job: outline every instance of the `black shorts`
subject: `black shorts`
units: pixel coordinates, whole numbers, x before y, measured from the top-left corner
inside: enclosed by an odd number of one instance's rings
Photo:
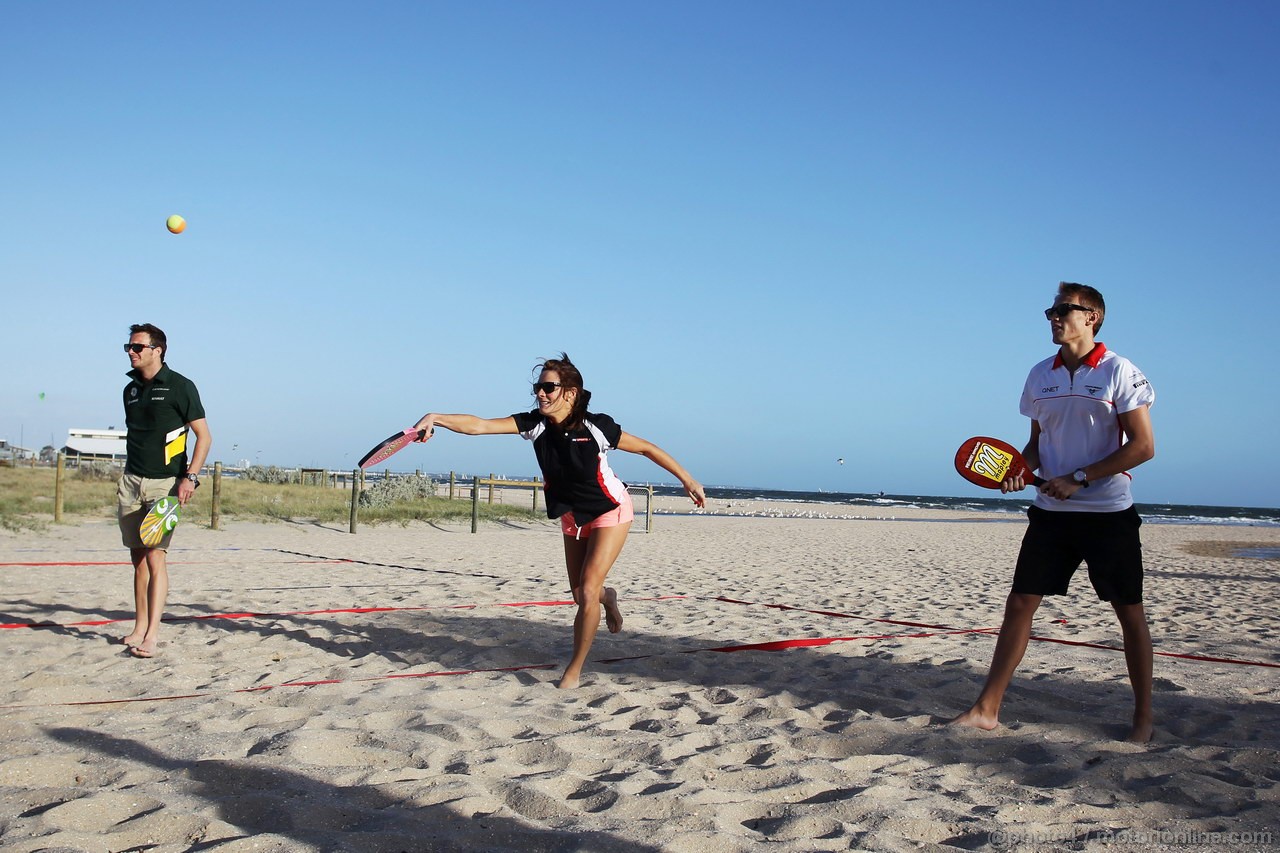
[[[1090,581],[1099,598],[1117,605],[1139,604],[1142,600],[1143,568],[1139,531],[1142,521],[1135,507],[1109,513],[1050,511],[1033,506],[1028,509],[1029,525],[1023,540],[1016,567],[1012,592],[1039,595],[1065,595],[1070,581],[1082,561],[1087,563]]]

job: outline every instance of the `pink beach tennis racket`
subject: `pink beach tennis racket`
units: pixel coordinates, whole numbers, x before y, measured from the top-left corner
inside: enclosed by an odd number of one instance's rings
[[[412,428],[408,428],[394,434],[381,442],[366,454],[359,462],[359,469],[365,469],[384,462],[396,453],[413,442],[422,440],[426,430]]]
[[[1033,474],[1019,451],[1006,442],[990,437],[979,436],[967,439],[958,449],[955,458],[955,466],[958,473],[968,481],[978,486],[991,489],[999,489],[1003,481],[1015,476],[1021,476],[1026,482],[1039,486],[1046,482]]]

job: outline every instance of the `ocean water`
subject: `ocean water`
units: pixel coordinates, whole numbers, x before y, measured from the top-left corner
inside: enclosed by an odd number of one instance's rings
[[[894,508],[918,508],[1007,513],[1012,520],[1023,516],[1030,501],[1025,498],[997,497],[962,497],[795,491],[706,486],[707,497],[721,503],[749,499],[756,499],[803,504],[822,504],[834,507],[852,507],[875,508],[891,513]],[[1145,523],[1203,524],[1207,525],[1280,527],[1280,509],[1270,508],[1152,504],[1137,503],[1136,506]],[[679,486],[654,485],[654,494],[680,496],[684,494]]]

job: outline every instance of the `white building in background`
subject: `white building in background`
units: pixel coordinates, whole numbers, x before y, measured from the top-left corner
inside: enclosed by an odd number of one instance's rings
[[[68,432],[68,439],[63,451],[68,457],[88,457],[124,461],[127,455],[126,445],[127,431],[122,429],[95,429],[71,428]]]
[[[0,457],[11,459],[26,459],[36,456],[35,451],[12,444],[7,439],[0,439]]]

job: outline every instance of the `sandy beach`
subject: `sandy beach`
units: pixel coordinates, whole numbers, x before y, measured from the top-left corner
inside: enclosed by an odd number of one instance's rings
[[[1018,517],[917,510],[839,519],[821,507],[739,502],[706,515],[656,515],[652,533],[634,532],[612,575],[626,619],[622,634],[599,633],[580,689],[553,688],[570,651],[572,617],[557,526],[551,522],[507,525],[362,527],[226,522],[219,532],[185,521],[170,556],[171,592],[158,657],[135,660],[115,641],[132,627],[131,570],[110,519],[0,535],[4,655],[0,662],[0,848],[6,851],[725,851],[1102,849],[1265,850],[1280,848],[1280,592],[1276,560],[1235,556],[1242,546],[1276,547],[1276,528],[1146,524],[1147,604],[1156,651],[1156,738],[1147,746],[1124,743],[1132,701],[1113,615],[1078,574],[1069,597],[1047,600],[996,732],[940,726],[974,700],[990,660],[1023,524]]]

